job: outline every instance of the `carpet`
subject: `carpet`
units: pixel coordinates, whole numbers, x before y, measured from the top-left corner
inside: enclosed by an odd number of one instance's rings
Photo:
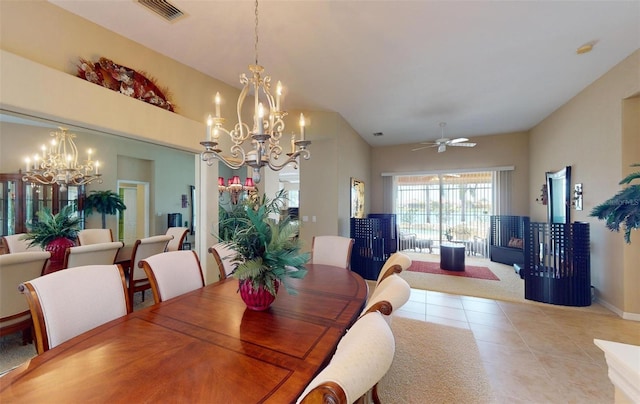
[[[396,342],[396,349],[394,359],[390,369],[377,386],[381,402],[386,403],[485,403],[496,402],[476,344],[472,332],[468,330],[394,316],[391,324]]]
[[[435,274],[410,271],[404,271],[399,275],[408,282],[412,288],[417,289],[435,291],[453,294],[501,300],[527,303],[531,301],[524,299],[524,282],[511,266],[493,262],[485,258],[473,257],[465,257],[465,263],[469,265],[487,267],[501,280],[497,281],[489,281],[465,277],[443,276]],[[414,261],[439,262],[439,255],[409,252],[405,252]]]
[[[408,271],[446,275],[464,277],[496,281],[500,280],[489,268],[482,266],[465,265],[465,271],[455,271],[445,270],[441,268],[439,262],[416,261],[412,261],[412,265],[407,269]]]

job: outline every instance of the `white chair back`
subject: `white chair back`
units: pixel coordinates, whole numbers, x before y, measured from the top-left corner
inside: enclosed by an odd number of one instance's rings
[[[108,242],[106,243],[102,243],[85,245],[70,247],[66,250],[63,268],[91,265],[109,265],[114,264],[119,249],[125,245],[121,242]]]
[[[350,238],[339,236],[314,236],[312,243],[311,263],[318,264],[330,265],[347,269],[350,269],[350,259],[353,246],[354,240]]]
[[[389,369],[392,363],[395,352],[395,341],[391,329],[379,312],[371,312],[360,318],[351,328],[343,338],[329,364],[313,379],[299,398],[297,403],[313,403],[326,401],[317,401],[328,391],[322,389],[327,382],[337,384],[344,394],[346,401],[334,401],[342,403],[353,403],[373,388]]]
[[[133,272],[133,279],[135,280],[146,279],[146,275],[143,269],[139,267],[139,262],[148,257],[164,252],[169,241],[174,237],[170,235],[158,235],[137,240],[132,253],[131,268],[131,272]]]
[[[5,329],[9,330],[9,327],[17,326],[16,332],[21,328],[16,325],[24,321],[28,322],[24,328],[29,328],[31,320],[28,302],[21,294],[18,289],[19,285],[26,281],[39,277],[42,273],[50,256],[49,252],[40,251],[38,252],[22,252],[0,255],[0,329]]]
[[[396,274],[393,274],[381,282],[376,288],[367,302],[362,314],[364,314],[372,310],[380,310],[385,316],[385,318],[390,324],[391,320],[391,314],[402,307],[409,300],[411,292],[410,286],[406,281]]]
[[[174,251],[158,254],[148,257],[140,262],[141,265],[150,281],[156,303],[164,301],[204,286],[204,280],[201,267],[200,262],[195,251],[187,250]]]
[[[395,252],[390,256],[384,264],[381,270],[377,279],[376,284],[377,285],[385,278],[395,272],[393,271],[388,270],[395,265],[398,265],[402,271],[407,270],[411,266],[412,262],[411,258],[407,255],[403,253],[399,252]]]
[[[112,231],[111,229],[83,229],[78,232],[78,245],[88,245],[102,243],[109,243],[114,241]]]
[[[181,250],[183,243],[189,229],[186,227],[169,227],[166,232],[166,235],[170,235],[173,236],[173,239],[169,241],[166,247],[166,251],[176,251]]]
[[[31,252],[42,252],[43,250],[40,246],[36,245],[30,246],[31,241],[25,240],[26,233],[20,233],[18,234],[3,236],[3,240],[7,250],[7,253],[12,254],[12,253]]]
[[[236,252],[230,244],[225,242],[221,242],[209,248],[209,251],[213,256],[218,266],[220,274],[220,280],[226,279],[235,269],[237,266],[237,264],[232,262],[233,258],[236,256]]]
[[[28,301],[34,323],[38,354],[41,353],[85,332],[128,313],[128,300],[124,275],[119,265],[91,265],[71,268],[52,273],[24,283],[21,288]]]

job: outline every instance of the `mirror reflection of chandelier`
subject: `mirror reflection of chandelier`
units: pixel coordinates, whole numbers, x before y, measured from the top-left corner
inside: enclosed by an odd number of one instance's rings
[[[41,152],[25,159],[26,169],[22,181],[48,185],[57,183],[63,191],[69,185],[84,185],[96,181],[102,183],[102,176],[99,172],[99,161],[92,161],[92,150],[88,149],[86,159],[82,165],[78,163],[80,158],[74,140],[76,135],[68,132],[66,128],[59,128],[59,130],[49,133],[53,138],[48,147],[42,144]]]
[[[275,98],[271,91],[271,77],[267,75],[262,76],[264,68],[258,64],[258,0],[255,4],[255,64],[249,65],[250,77],[243,73],[240,77],[240,81],[243,86],[238,99],[237,106],[238,121],[231,131],[224,128],[225,119],[220,116],[220,107],[221,99],[218,92],[215,97],[215,117],[208,116],[206,141],[199,142],[206,148],[201,154],[201,159],[211,166],[215,160],[219,160],[232,169],[238,169],[244,166],[253,167],[253,181],[259,184],[261,177],[259,171],[264,165],[277,172],[291,163],[297,168],[300,157],[308,160],[311,152],[306,148],[312,143],[305,139],[305,117],[300,114],[300,135],[298,139],[293,133],[290,140],[290,151],[286,153],[280,144],[285,126],[283,119],[287,114],[280,106],[282,95],[282,85],[279,81],[276,87]],[[242,108],[245,99],[252,90],[254,97],[254,105],[253,124],[251,129],[241,118]],[[229,136],[233,144],[230,148],[230,157],[222,156],[222,150],[218,148],[221,133]],[[246,143],[251,145],[251,150],[247,151],[242,147]],[[266,100],[264,104],[260,99]],[[286,158],[282,156],[285,152]]]
[[[250,195],[257,191],[253,179],[250,177],[246,178],[244,185],[241,182],[239,176],[236,175],[231,178],[229,178],[226,185],[223,177],[218,177],[218,188],[220,196],[222,196],[224,192],[228,192],[231,200],[231,204],[237,204],[244,192]]]

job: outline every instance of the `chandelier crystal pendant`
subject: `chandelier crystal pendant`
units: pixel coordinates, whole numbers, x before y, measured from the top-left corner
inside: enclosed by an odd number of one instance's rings
[[[58,131],[51,132],[52,139],[49,146],[41,145],[41,154],[35,154],[31,160],[28,156],[25,160],[26,168],[22,181],[47,185],[58,184],[61,190],[65,190],[70,185],[84,185],[96,181],[102,184],[102,176],[99,172],[99,161],[92,161],[92,149],[87,150],[87,157],[83,164],[78,164],[79,158],[78,150],[73,139],[77,136],[68,132],[66,128],[60,127]]]
[[[238,169],[244,166],[252,167],[252,178],[255,183],[259,183],[261,179],[260,172],[261,167],[267,166],[274,171],[278,171],[291,163],[297,169],[300,157],[308,160],[311,152],[307,149],[311,142],[305,139],[305,119],[303,114],[300,115],[300,135],[298,139],[293,133],[290,140],[290,152],[285,153],[280,143],[283,138],[285,126],[283,119],[287,114],[280,106],[282,95],[282,85],[279,81],[276,86],[275,98],[271,91],[271,77],[264,74],[264,68],[258,64],[258,0],[255,4],[255,64],[249,64],[250,76],[241,73],[240,82],[243,86],[237,102],[237,113],[238,121],[231,131],[224,128],[225,119],[220,116],[220,94],[216,93],[215,100],[215,117],[208,116],[207,125],[206,140],[199,143],[206,149],[201,153],[201,159],[211,166],[215,160],[219,160],[232,169]],[[241,114],[244,101],[252,90],[254,98],[254,110],[252,127],[242,120]],[[230,156],[226,157],[222,154],[222,150],[218,147],[220,138],[223,133],[229,136],[233,144],[230,148]],[[243,146],[250,143],[251,148],[247,151]],[[282,156],[283,152],[287,157]]]

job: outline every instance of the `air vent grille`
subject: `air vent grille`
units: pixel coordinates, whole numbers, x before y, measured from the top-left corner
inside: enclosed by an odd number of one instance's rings
[[[166,20],[171,22],[185,15],[184,13],[172,4],[165,0],[137,0],[138,3],[146,7]]]

